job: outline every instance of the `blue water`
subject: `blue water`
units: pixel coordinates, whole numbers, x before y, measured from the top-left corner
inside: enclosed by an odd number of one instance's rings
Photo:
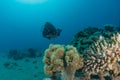
[[[120,0],[47,0],[44,2],[29,3],[29,1],[30,0],[27,0],[28,2],[22,2],[15,0],[0,0],[0,51],[2,51],[12,49],[21,49],[23,50],[32,47],[32,48],[43,49],[47,48],[50,43],[68,44],[72,39],[74,35],[74,34],[88,26],[103,27],[104,24],[112,24],[116,26],[118,26],[120,23]],[[60,36],[57,38],[52,40],[48,40],[48,39],[42,37],[42,33],[41,33],[43,26],[44,25],[46,21],[50,22],[58,28],[61,28],[62,30],[61,36]]]

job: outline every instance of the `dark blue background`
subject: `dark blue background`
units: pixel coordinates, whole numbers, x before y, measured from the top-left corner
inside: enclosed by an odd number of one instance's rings
[[[47,0],[47,1],[43,3],[29,4],[25,3],[21,3],[15,0],[0,0],[0,51],[2,51],[12,49],[26,49],[30,47],[41,49],[43,49],[47,48],[50,43],[68,44],[71,40],[73,37],[73,35],[82,29],[89,26],[102,27],[106,24],[112,24],[116,26],[118,26],[120,23],[120,0]],[[42,37],[41,33],[43,26],[46,21],[48,21],[55,25],[57,28],[61,28],[63,30],[60,37],[57,38],[52,40],[46,40],[48,39]]]

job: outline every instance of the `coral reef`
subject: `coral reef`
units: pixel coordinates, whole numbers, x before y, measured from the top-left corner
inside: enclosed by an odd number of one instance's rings
[[[96,42],[93,43],[89,48],[84,51],[84,64],[85,64],[82,71],[86,73],[88,75],[87,77],[88,79],[90,75],[93,74],[98,74],[100,78],[100,80],[104,80],[104,76],[107,75],[109,75],[110,76],[112,80],[114,80],[114,79],[119,73],[119,67],[120,67],[118,63],[118,62],[120,59],[120,34],[118,33],[115,34],[114,33],[110,40],[105,38],[106,37],[100,36],[100,39]]]
[[[84,30],[77,33],[74,37],[70,44],[71,45],[66,46],[62,45],[55,45],[51,44],[48,49],[46,49],[44,58],[43,60],[45,64],[44,71],[45,69],[45,73],[51,75],[51,79],[54,80],[58,80],[60,79],[56,77],[61,75],[61,79],[64,80],[119,80],[120,78],[120,39],[120,34],[116,26],[116,28],[111,25],[107,25],[109,24],[105,25],[103,29],[99,29],[94,27],[90,27]],[[81,78],[81,76],[76,76],[75,74],[80,72],[84,74]],[[91,77],[95,76],[95,79]],[[96,77],[97,75],[97,79]]]
[[[76,48],[70,45],[66,46],[62,45],[57,45],[59,44],[55,45],[51,44],[50,45],[48,49],[46,49],[45,54],[43,61],[45,64],[44,69],[46,74],[52,75],[51,76],[52,80],[54,78],[56,80],[60,80],[54,76],[57,76],[55,75],[61,74],[61,79],[64,80],[73,80],[74,78],[74,77],[76,70],[77,70],[83,66],[83,59],[81,55],[78,54],[80,53],[78,53]]]
[[[32,48],[29,48],[26,53],[25,51],[23,52],[21,52],[15,49],[11,50],[9,50],[8,57],[9,59],[20,60],[26,58],[32,58],[41,57],[42,55],[42,53],[41,52],[37,52],[37,50]]]
[[[86,74],[86,78],[87,80],[90,79],[90,75],[92,74],[96,74],[99,75],[100,80],[105,80],[104,76],[108,75],[110,76],[112,80],[115,80],[115,78],[119,73],[119,69],[120,67],[118,63],[120,58],[120,35],[116,28],[115,28],[111,25],[106,25],[105,24],[104,29],[102,29],[88,28],[84,30],[77,33],[74,37],[71,43],[74,46],[78,49],[79,53],[82,53],[83,54],[84,62],[85,65],[83,67],[81,71],[85,73]],[[89,33],[91,33],[90,29],[92,29],[95,31],[93,32],[92,30],[92,34]],[[82,36],[85,35],[87,36]]]
[[[75,46],[80,53],[84,53],[83,52],[87,47],[89,47],[89,44],[90,46],[93,42],[98,40],[98,35],[102,34],[99,32],[102,32],[102,30],[94,27],[89,27],[85,29],[84,30],[79,32],[74,36],[72,42],[71,40],[71,45]]]
[[[24,58],[24,56],[25,58],[27,54],[23,53],[19,53],[18,50],[14,49],[15,50],[10,50],[8,54],[8,58],[11,59],[11,58],[15,60],[19,60]]]

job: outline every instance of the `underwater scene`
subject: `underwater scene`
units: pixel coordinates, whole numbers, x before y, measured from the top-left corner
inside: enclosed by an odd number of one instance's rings
[[[120,80],[120,0],[0,0],[0,80]]]

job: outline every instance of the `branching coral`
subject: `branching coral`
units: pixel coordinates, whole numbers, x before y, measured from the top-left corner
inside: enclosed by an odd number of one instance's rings
[[[100,36],[100,39],[96,42],[94,42],[87,50],[86,48],[84,55],[85,53],[84,58],[85,58],[84,60],[84,64],[87,64],[85,65],[84,65],[83,72],[84,72],[88,75],[87,77],[89,78],[89,75],[92,74],[98,74],[100,76],[101,80],[104,80],[104,77],[106,73],[110,75],[112,78],[114,80],[113,78],[119,73],[117,63],[118,65],[117,61],[118,62],[120,58],[120,34],[119,33],[113,34],[113,36],[111,36],[110,40],[109,40],[102,36]],[[113,73],[110,73],[111,72]]]
[[[77,48],[79,52],[83,54],[84,61],[84,65],[82,69],[82,73],[83,71],[86,75],[87,79],[90,79],[90,75],[92,74],[96,74],[99,75],[100,79],[103,80],[105,75],[109,75],[110,76],[112,80],[115,80],[115,77],[118,75],[120,66],[118,66],[118,61],[120,61],[120,36],[119,32],[115,29],[114,28],[113,26],[109,25],[105,25],[104,29],[98,29],[91,34],[86,34],[90,31],[87,29],[86,29],[82,31],[81,31],[75,35],[71,43],[71,44]],[[81,36],[85,34],[87,36]]]
[[[46,48],[45,55],[43,60],[45,64],[45,65],[44,69],[46,74],[48,74],[52,76],[56,75],[57,73],[61,73],[62,77],[62,80],[73,80],[74,78],[74,77],[76,70],[77,70],[82,67],[83,67],[83,60],[82,56],[80,56],[75,47],[68,45],[69,46],[60,45],[56,45],[50,44],[49,48],[47,50]]]

